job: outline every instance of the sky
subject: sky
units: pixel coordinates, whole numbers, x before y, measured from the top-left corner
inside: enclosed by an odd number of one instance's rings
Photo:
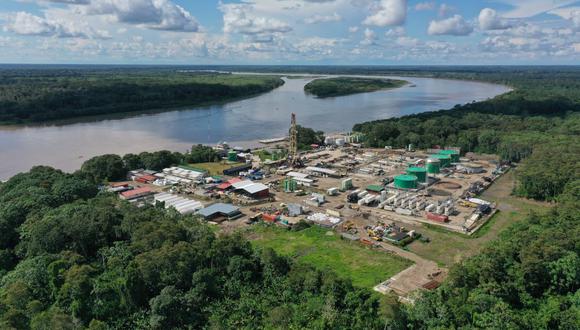
[[[580,1],[568,0],[239,0],[235,1],[191,0],[0,0],[0,63],[87,64],[202,64],[411,65],[537,65],[561,65],[580,64]]]

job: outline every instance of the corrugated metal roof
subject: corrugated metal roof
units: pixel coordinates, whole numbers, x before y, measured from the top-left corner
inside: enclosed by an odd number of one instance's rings
[[[308,177],[308,174],[293,171],[286,174],[286,175],[290,177],[299,178],[303,178],[303,179]]]
[[[130,198],[135,196],[143,194],[152,193],[152,192],[149,188],[145,187],[142,187],[127,191],[121,193],[122,196],[126,198]]]
[[[254,194],[269,189],[268,186],[265,185],[261,183],[254,183],[252,184],[243,188],[241,188],[251,194]]]
[[[209,217],[217,213],[225,214],[227,215],[239,212],[239,208],[231,204],[219,203],[217,203],[202,209],[196,213],[205,217]]]
[[[253,184],[254,183],[250,180],[246,180],[242,181],[236,182],[232,184],[233,188],[237,190],[238,189],[242,189]]]
[[[324,168],[316,167],[310,167],[310,166],[305,169],[308,171],[317,172],[326,174],[331,175],[336,175],[337,172],[334,170]]]

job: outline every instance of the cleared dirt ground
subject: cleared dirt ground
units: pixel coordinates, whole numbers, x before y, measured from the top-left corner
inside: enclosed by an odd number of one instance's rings
[[[460,261],[464,258],[475,254],[479,251],[490,241],[498,237],[499,233],[515,222],[520,221],[531,211],[544,212],[550,208],[552,204],[537,202],[515,197],[511,195],[515,182],[514,172],[510,171],[501,177],[482,194],[483,199],[497,202],[499,212],[472,236],[455,233],[433,226],[423,226],[417,229],[423,234],[431,239],[431,243],[414,242],[408,246],[409,250],[423,257],[435,261],[442,266],[448,266]]]

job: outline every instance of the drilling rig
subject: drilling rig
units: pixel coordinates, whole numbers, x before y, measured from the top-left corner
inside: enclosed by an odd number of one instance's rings
[[[298,165],[298,145],[297,136],[298,134],[296,121],[296,117],[295,113],[291,113],[291,123],[289,135],[289,152],[288,156],[289,164],[292,165]]]

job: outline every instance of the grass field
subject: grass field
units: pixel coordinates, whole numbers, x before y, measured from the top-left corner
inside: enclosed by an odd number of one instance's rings
[[[486,191],[482,194],[481,198],[498,203],[499,212],[475,233],[470,236],[458,233],[450,232],[435,226],[422,226],[419,230],[423,235],[431,239],[431,243],[414,242],[408,246],[409,250],[423,257],[434,261],[443,266],[449,266],[467,257],[475,254],[479,251],[489,242],[497,238],[500,233],[512,224],[524,218],[530,211],[539,212],[545,212],[550,208],[550,204],[528,200],[512,196],[511,192],[515,183],[514,172],[510,171],[500,178]]]
[[[297,232],[290,231],[282,228],[258,225],[253,227],[250,236],[253,244],[259,248],[271,248],[283,255],[291,256],[299,262],[311,264],[322,269],[330,269],[340,276],[346,278],[350,278],[355,286],[370,288],[397,273],[410,266],[411,262],[402,258],[389,254],[384,251],[364,247],[357,243],[342,240],[338,234],[330,230],[317,227],[313,227]]]
[[[230,163],[224,161],[220,162],[203,163],[189,164],[193,167],[203,169],[208,171],[210,175],[223,175],[223,170],[233,167],[237,166],[244,165],[244,163]]]

